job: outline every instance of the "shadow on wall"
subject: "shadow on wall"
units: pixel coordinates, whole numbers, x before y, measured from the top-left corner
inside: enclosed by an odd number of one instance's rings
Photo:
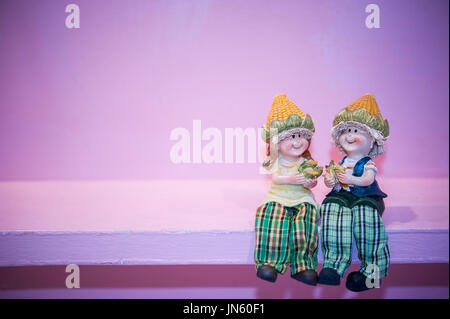
[[[395,223],[398,224],[403,224],[408,223],[415,220],[417,218],[416,214],[410,207],[404,206],[391,206],[387,208],[388,213],[384,214],[383,215],[383,221],[385,226],[388,226]]]
[[[433,289],[440,291],[437,298],[448,298],[449,270],[448,262],[440,264],[392,264],[390,270],[390,274],[387,278],[383,279],[381,288],[361,293],[352,293],[345,288],[345,278],[338,287],[324,286],[319,285],[315,287],[305,285],[291,278],[288,270],[283,276],[279,275],[276,283],[271,283],[258,279],[253,265],[194,265],[140,266],[129,265],[91,266],[80,266],[80,285],[86,292],[86,298],[89,298],[89,288],[117,289],[134,288],[173,289],[177,294],[172,298],[190,298],[190,291],[201,288],[205,291],[204,295],[197,298],[260,298],[264,299],[281,298],[307,299],[314,298],[436,298],[436,294],[430,296],[429,292]],[[0,267],[0,293],[7,296],[7,290],[52,289],[58,289],[65,288],[65,281],[67,274],[64,266],[25,266],[23,267]],[[359,266],[354,264],[350,268],[349,272],[357,270]],[[148,298],[158,298],[157,292]]]

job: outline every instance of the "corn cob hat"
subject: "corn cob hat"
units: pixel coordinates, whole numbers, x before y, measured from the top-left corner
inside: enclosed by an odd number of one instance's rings
[[[387,119],[383,119],[375,98],[374,94],[367,93],[340,111],[335,117],[333,123],[333,127],[331,131],[332,137],[335,144],[341,152],[344,152],[338,141],[339,136],[346,130],[348,126],[355,126],[365,130],[373,139],[373,143],[371,151],[367,156],[374,157],[383,153],[384,153],[384,143],[389,135],[389,125]]]
[[[309,115],[302,112],[293,102],[288,99],[285,94],[276,95],[273,101],[272,106],[267,119],[266,126],[263,126],[262,133],[262,137],[267,143],[271,142],[275,144],[284,139],[294,134],[302,134],[305,138],[310,139],[315,131],[312,119]]]

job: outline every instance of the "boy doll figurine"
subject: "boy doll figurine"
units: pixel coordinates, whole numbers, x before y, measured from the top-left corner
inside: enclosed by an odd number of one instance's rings
[[[318,239],[317,212],[317,204],[310,189],[317,185],[317,178],[313,177],[308,179],[298,171],[300,164],[312,158],[308,150],[314,130],[314,126],[311,117],[303,113],[294,103],[287,99],[286,95],[282,94],[275,97],[267,120],[267,124],[263,131],[263,138],[268,144],[267,158],[262,165],[271,173],[272,185],[263,203],[257,210],[255,226],[256,239],[255,258],[258,277],[271,282],[275,282],[278,273],[283,274],[290,263],[291,277],[309,285],[316,285],[318,276],[316,272]]]
[[[375,179],[377,171],[375,164],[371,159],[384,152],[384,143],[389,134],[389,126],[387,120],[382,118],[374,96],[368,93],[348,106],[336,115],[331,133],[333,141],[339,150],[346,155],[340,163],[340,170],[336,171],[337,180],[328,173],[324,175],[325,185],[334,189],[325,197],[320,210],[322,219],[321,234],[322,249],[324,259],[323,268],[319,276],[318,283],[332,285],[340,285],[340,278],[345,275],[352,260],[352,239],[354,235],[361,265],[360,270],[349,274],[346,281],[346,287],[352,291],[364,291],[374,286],[367,287],[366,280],[369,276],[369,282],[376,273],[379,279],[388,275],[389,259],[388,237],[384,226],[381,217],[385,208],[383,200],[387,195],[381,191]]]

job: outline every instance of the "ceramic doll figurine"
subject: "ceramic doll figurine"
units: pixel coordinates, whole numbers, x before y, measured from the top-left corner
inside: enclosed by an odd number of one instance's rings
[[[335,178],[328,172],[323,176],[326,186],[333,189],[326,197],[321,206],[321,238],[324,261],[318,282],[322,284],[333,285],[340,285],[340,277],[344,277],[352,261],[352,237],[354,237],[361,262],[360,270],[349,274],[346,281],[346,287],[352,291],[363,291],[374,287],[365,283],[368,276],[371,282],[374,275],[374,271],[378,271],[378,279],[388,275],[389,259],[388,237],[384,226],[381,217],[385,208],[383,198],[388,196],[381,191],[376,180],[377,168],[372,159],[384,152],[384,143],[389,134],[389,126],[387,120],[382,118],[374,96],[368,93],[348,106],[336,115],[331,133],[335,145],[345,156],[335,168]]]
[[[267,157],[263,165],[271,174],[272,183],[264,202],[257,210],[255,226],[256,239],[255,258],[257,273],[257,277],[274,283],[278,273],[283,274],[290,264],[291,270],[291,277],[309,285],[316,285],[318,276],[316,272],[318,240],[318,206],[310,189],[317,185],[317,177],[305,178],[304,174],[299,173],[298,169],[303,162],[312,159],[308,150],[314,131],[314,127],[311,117],[303,113],[294,103],[287,99],[286,95],[282,94],[275,97],[268,117],[266,126],[263,130],[263,137],[268,145]]]

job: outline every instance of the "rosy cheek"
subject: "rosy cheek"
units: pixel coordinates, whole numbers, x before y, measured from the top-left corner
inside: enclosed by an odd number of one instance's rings
[[[355,137],[355,141],[356,143],[360,143],[360,138],[359,137]]]
[[[292,143],[291,143],[287,142],[289,143],[285,143],[282,148],[284,151],[289,151],[287,150],[291,149],[292,145]]]

